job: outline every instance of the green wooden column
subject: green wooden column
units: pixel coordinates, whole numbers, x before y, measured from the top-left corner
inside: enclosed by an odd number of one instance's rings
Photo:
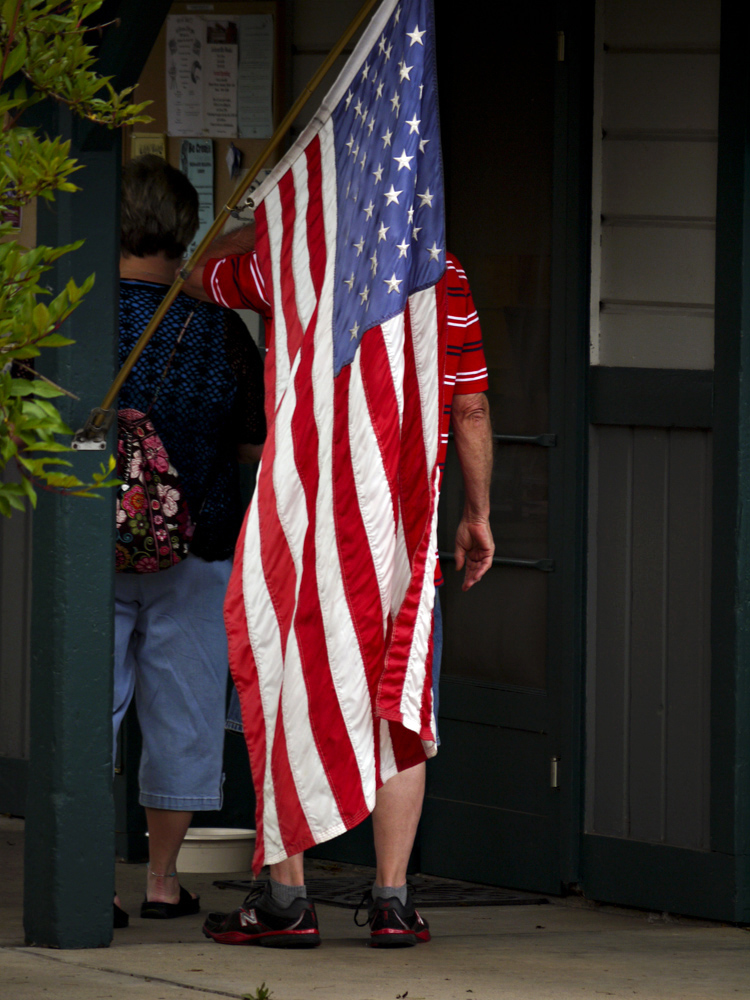
[[[111,723],[113,642],[114,498],[87,500],[44,493],[34,517],[31,708],[31,752],[26,823],[24,930],[28,942],[64,948],[99,947],[111,942],[114,881],[114,818],[112,794]],[[73,177],[82,190],[39,207],[38,242],[56,246],[84,238],[85,247],[62,259],[48,277],[51,289],[60,289],[71,275],[80,284],[89,273],[96,272],[95,288],[67,323],[64,331],[77,342],[71,347],[45,354],[39,370],[80,397],[80,401],[64,399],[59,407],[74,430],[82,425],[92,407],[100,404],[116,368],[119,239],[120,133],[75,119],[62,107],[47,104],[35,109],[35,118],[49,134],[70,138],[72,151],[84,168]],[[99,52],[98,68],[118,89],[136,82],[169,8],[171,0],[107,0],[97,16],[101,24],[119,18],[105,33]],[[85,481],[111,451],[115,440],[111,434],[109,452],[74,453],[71,457],[76,473]]]
[[[68,948],[103,946],[111,940],[114,848],[111,758],[114,512],[111,492],[97,501],[42,493],[34,519],[33,568],[31,710],[31,750],[27,810],[24,903],[24,928],[28,942]],[[38,242],[58,246],[85,237],[85,247],[64,257],[49,275],[49,285],[56,291],[72,277],[80,284],[89,273],[96,272],[95,288],[66,324],[66,334],[76,340],[75,346],[45,353],[38,366],[44,374],[81,397],[79,402],[65,398],[59,406],[71,427],[79,427],[110,384],[116,361],[119,224],[119,133],[91,129],[57,106],[46,109],[48,131],[71,139],[73,152],[84,167],[76,176],[81,192],[58,197],[53,207],[39,206]],[[70,455],[77,476],[85,480],[109,453],[85,452]]]
[[[725,0],[722,7],[717,223],[714,412],[714,493],[712,587],[711,850],[731,857],[734,879],[728,888],[734,907],[734,920],[750,922],[750,66],[747,59],[748,32],[745,6],[736,0]]]

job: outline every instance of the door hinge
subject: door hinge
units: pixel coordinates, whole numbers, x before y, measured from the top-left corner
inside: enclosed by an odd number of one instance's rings
[[[557,31],[557,62],[565,62],[565,31]]]
[[[560,756],[552,756],[550,759],[550,787],[554,789],[559,788],[559,770]]]

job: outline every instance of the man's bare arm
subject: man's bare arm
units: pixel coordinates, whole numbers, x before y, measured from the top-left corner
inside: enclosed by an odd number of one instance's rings
[[[492,435],[488,400],[484,393],[453,396],[452,423],[456,450],[461,464],[465,493],[464,511],[456,535],[455,554],[457,571],[466,568],[462,588],[465,592],[483,576],[492,564],[495,547],[489,522],[490,504],[490,484],[493,458]]]
[[[205,301],[214,301],[206,294],[203,284],[203,274],[206,263],[210,260],[238,254],[243,254],[253,252],[255,245],[255,229],[254,222],[219,236],[212,242],[182,286],[182,290],[190,296]]]

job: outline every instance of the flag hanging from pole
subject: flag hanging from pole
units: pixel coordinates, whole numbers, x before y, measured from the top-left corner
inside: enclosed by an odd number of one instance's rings
[[[257,257],[226,260],[227,267],[253,266],[272,313],[266,369],[266,406],[269,430],[255,494],[238,546],[225,609],[232,671],[240,697],[257,801],[256,870],[345,832],[371,813],[377,788],[393,774],[435,753],[431,682],[432,629],[437,503],[437,460],[444,348],[440,278],[445,270],[444,205],[438,119],[433,16],[430,0],[385,0],[313,120],[255,194]]]

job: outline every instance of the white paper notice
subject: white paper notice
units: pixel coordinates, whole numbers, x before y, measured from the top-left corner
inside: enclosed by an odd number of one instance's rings
[[[204,101],[205,117],[203,134],[218,137],[237,137],[237,72],[238,64],[237,23],[232,21],[208,21],[206,25],[207,36],[204,85]]]
[[[239,79],[238,114],[239,136],[251,138],[264,138],[272,136],[273,127],[272,100],[273,68],[273,17],[269,14],[259,15],[244,15],[239,17]]]
[[[166,84],[167,92],[168,134],[174,136],[192,136],[202,134],[204,127],[203,92],[203,63],[205,43],[205,23],[202,18],[180,15],[172,15],[167,18]]]
[[[198,193],[199,199],[199,227],[195,237],[187,252],[188,256],[193,252],[203,235],[207,231],[214,219],[213,175],[213,144],[211,139],[194,138],[183,140],[181,145],[180,168],[188,177]]]

